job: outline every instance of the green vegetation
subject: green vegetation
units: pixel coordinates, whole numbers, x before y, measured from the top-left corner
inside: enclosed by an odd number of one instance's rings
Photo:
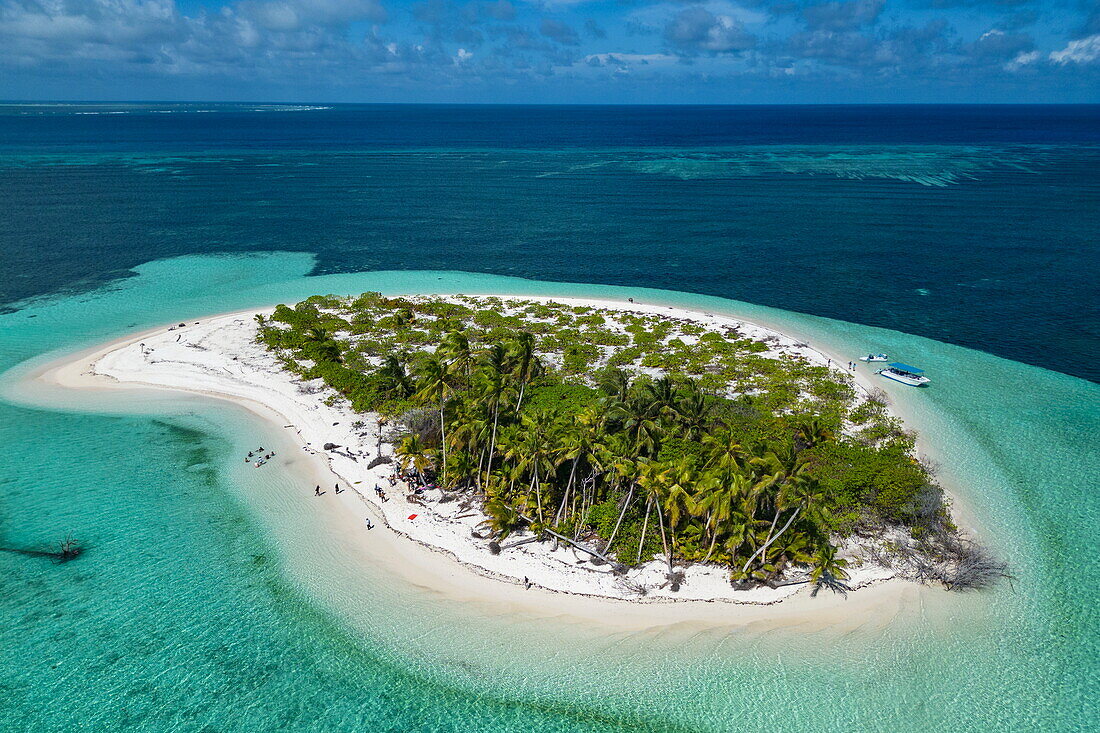
[[[701,561],[725,565],[734,584],[772,583],[793,567],[805,571],[818,587],[843,588],[846,562],[836,556],[838,542],[852,534],[898,527],[919,540],[953,535],[942,492],[913,454],[913,441],[886,412],[880,400],[859,398],[848,377],[727,329],[719,333],[697,323],[654,315],[491,298],[390,298],[367,292],[357,298],[313,297],[293,307],[279,306],[269,320],[260,318],[259,340],[278,355],[283,365],[305,378],[322,380],[358,410],[378,412],[404,428],[395,450],[402,464],[426,480],[480,499],[487,518],[484,527],[496,543],[521,528],[591,548],[597,556],[628,567],[662,555],[674,589],[680,581],[677,563]]]

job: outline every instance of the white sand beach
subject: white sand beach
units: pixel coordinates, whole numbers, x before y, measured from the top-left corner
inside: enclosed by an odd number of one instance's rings
[[[546,614],[586,617],[624,629],[687,622],[711,624],[823,624],[847,622],[855,608],[884,605],[894,608],[905,598],[935,592],[897,578],[894,569],[859,560],[858,550],[844,548],[852,561],[849,597],[826,593],[811,598],[807,585],[734,590],[728,581],[728,569],[695,563],[685,569],[685,581],[677,593],[666,587],[663,561],[659,557],[619,577],[606,565],[594,566],[583,552],[545,542],[531,543],[492,555],[485,540],[471,536],[484,517],[473,502],[439,502],[439,491],[430,489],[417,498],[401,483],[392,488],[388,480],[394,465],[367,466],[377,455],[392,455],[393,446],[381,441],[377,416],[354,413],[344,400],[326,400],[319,383],[307,383],[281,368],[273,354],[255,342],[257,313],[271,313],[269,308],[228,314],[148,330],[38,368],[28,377],[55,397],[68,390],[98,391],[163,389],[232,401],[269,420],[295,444],[294,454],[279,453],[255,471],[291,471],[300,479],[303,507],[324,504],[333,532],[340,532],[375,564],[381,563],[405,580],[457,598]],[[843,362],[793,338],[745,320],[663,306],[602,300],[513,296],[604,309],[620,309],[692,320],[711,328],[734,327],[750,338],[768,341],[773,353],[796,355],[849,372],[861,390],[876,387],[868,368],[852,373],[837,365]],[[389,498],[384,503],[374,489],[381,486]],[[326,492],[314,497],[317,484]],[[323,450],[330,442],[340,448]]]

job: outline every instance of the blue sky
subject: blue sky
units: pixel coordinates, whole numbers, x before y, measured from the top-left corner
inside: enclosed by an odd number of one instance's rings
[[[1100,102],[1100,0],[568,0],[95,0],[0,0],[0,99],[397,102],[682,103],[1015,102]]]

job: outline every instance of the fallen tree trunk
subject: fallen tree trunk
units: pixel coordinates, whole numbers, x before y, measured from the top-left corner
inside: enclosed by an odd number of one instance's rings
[[[514,541],[508,544],[503,544],[499,546],[501,551],[527,544],[540,541],[540,537],[536,535],[532,537]]]
[[[604,563],[612,565],[617,572],[621,572],[624,567],[619,564],[602,553],[592,548],[571,539],[565,536],[548,529],[543,529],[543,531],[573,547],[594,557],[599,559]],[[534,520],[527,516],[517,512],[521,518],[533,524]]]

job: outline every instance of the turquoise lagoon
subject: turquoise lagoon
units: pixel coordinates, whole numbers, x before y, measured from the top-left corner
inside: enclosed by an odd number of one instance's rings
[[[38,299],[0,317],[0,360],[8,401],[0,403],[0,547],[40,547],[71,532],[90,548],[81,559],[66,565],[0,552],[0,730],[589,730],[1095,730],[1100,653],[1097,585],[1100,386],[1075,378],[919,337],[710,297],[638,288],[552,283],[459,272],[370,272],[309,277],[315,261],[304,253],[161,259],[136,268],[134,276],[83,294]],[[935,380],[928,390],[890,389],[942,463],[944,480],[956,488],[968,521],[1013,565],[1017,580],[986,593],[955,596],[928,589],[887,617],[856,618],[838,628],[700,629],[677,623],[673,606],[666,629],[632,635],[534,616],[492,617],[344,558],[287,476],[243,470],[236,460],[243,448],[284,440],[267,425],[226,404],[181,398],[89,400],[70,405],[34,406],[12,389],[13,381],[32,363],[153,325],[329,292],[352,293],[371,289],[389,292],[529,293],[640,299],[756,318],[846,356],[879,349],[926,368]]]

